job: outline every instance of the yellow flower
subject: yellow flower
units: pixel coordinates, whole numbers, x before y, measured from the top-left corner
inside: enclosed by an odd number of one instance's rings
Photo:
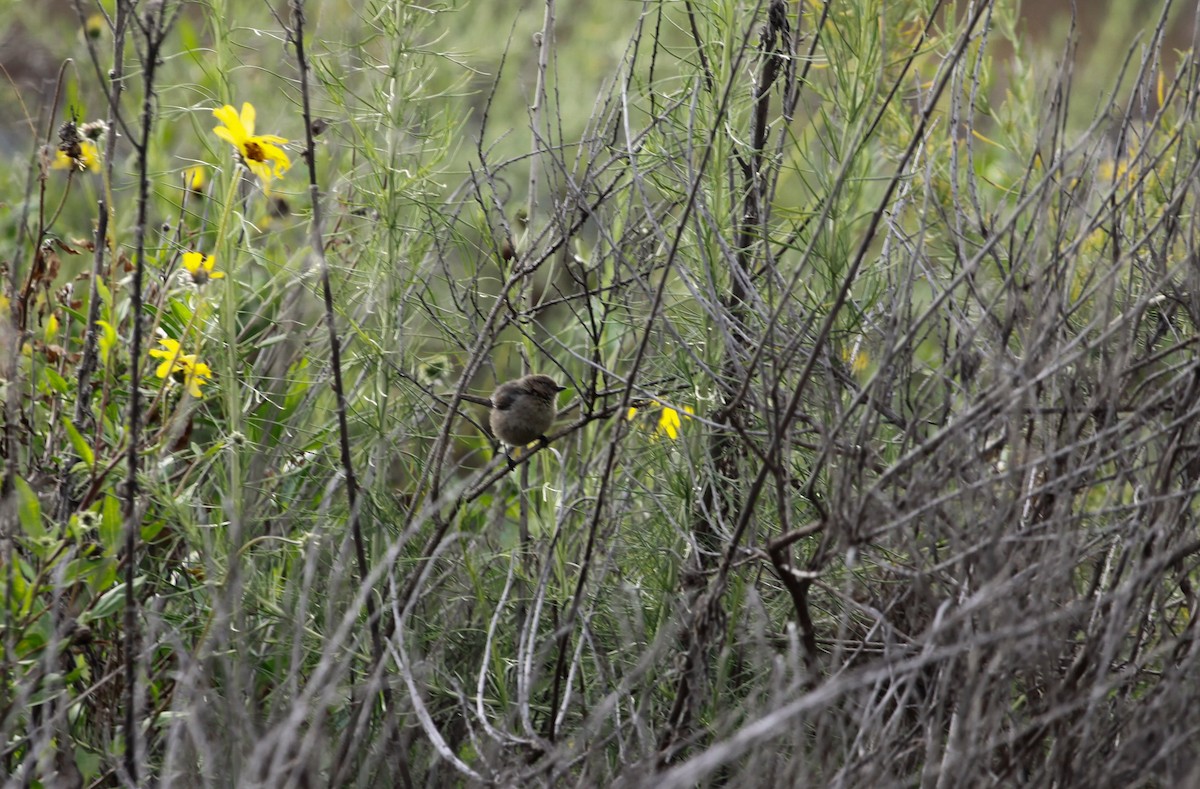
[[[201,286],[211,279],[219,279],[224,277],[224,273],[214,270],[215,262],[215,257],[211,255],[205,256],[198,252],[185,252],[182,257],[182,263],[184,267],[191,276],[196,285]]]
[[[148,355],[165,360],[155,369],[157,378],[164,379],[176,373],[182,373],[186,389],[194,398],[200,398],[204,395],[200,387],[210,382],[212,371],[206,363],[197,362],[194,354],[182,354],[180,344],[171,338],[160,338],[159,343],[163,349],[150,350]]]
[[[681,425],[680,412],[668,406],[663,406],[656,429],[656,435],[665,435],[672,440],[678,439],[680,432]],[[692,408],[684,406],[684,418],[694,413]]]
[[[1099,165],[1098,171],[1102,179],[1131,189],[1137,183],[1140,173],[1136,165],[1139,155],[1138,146],[1133,145],[1130,150],[1128,156],[1102,160]]]
[[[160,338],[159,343],[163,349],[149,350],[149,355],[156,358],[161,358],[165,360],[156,368],[156,377],[165,378],[175,369],[185,364],[185,359],[189,359],[194,362],[194,356],[188,357],[181,354],[181,346],[176,340],[169,338]]]
[[[51,164],[51,168],[57,170],[72,169],[80,171],[85,171],[99,167],[99,152],[95,143],[90,140],[84,140],[79,143],[80,155],[76,158],[69,157],[63,150],[55,150],[55,161]]]
[[[196,362],[186,371],[185,378],[185,385],[192,396],[198,399],[202,397],[201,385],[208,384],[212,377],[212,372],[208,365],[200,362]]]
[[[243,104],[240,116],[230,104],[213,110],[213,115],[225,125],[213,128],[215,134],[235,147],[249,169],[263,182],[264,186],[268,185],[272,177],[279,178],[290,168],[291,164],[286,153],[276,145],[288,143],[286,139],[273,135],[254,135],[256,113],[254,107],[248,102]]]
[[[84,24],[84,32],[87,37],[91,39],[98,39],[104,33],[107,28],[105,17],[99,13],[95,13],[88,17]]]
[[[198,194],[201,194],[207,179],[206,168],[198,165],[186,168],[183,172],[184,183],[187,189]]]
[[[665,435],[672,440],[677,440],[680,434],[682,424],[680,412],[653,399],[648,405],[661,408],[655,428],[654,437]],[[630,407],[626,413],[626,421],[632,421],[639,411],[639,407]],[[683,410],[683,419],[687,418],[695,412],[691,407],[685,406]]]
[[[869,353],[861,347],[861,339],[856,341],[852,347],[846,347],[842,349],[842,360],[850,366],[851,372],[857,376],[866,370],[870,362]]]
[[[679,428],[681,424],[679,417],[678,412],[673,409],[668,407],[664,407],[661,412],[656,430],[656,434],[664,434],[673,440],[677,439],[679,434]]]
[[[107,30],[105,17],[101,13],[96,13],[87,18],[84,25],[84,32],[87,37],[93,39],[98,39]]]

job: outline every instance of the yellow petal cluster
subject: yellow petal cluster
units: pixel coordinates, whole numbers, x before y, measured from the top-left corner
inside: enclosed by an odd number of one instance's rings
[[[194,397],[199,398],[203,396],[201,386],[209,383],[212,377],[212,370],[207,364],[197,361],[195,354],[182,354],[180,343],[170,338],[160,338],[159,343],[162,348],[149,351],[149,355],[163,360],[156,369],[155,373],[158,378],[164,379],[176,373],[181,373],[188,392]]]
[[[95,170],[99,164],[99,151],[95,143],[90,140],[84,140],[79,143],[80,155],[74,159],[61,150],[55,150],[55,158],[50,168],[57,170],[64,170],[71,169],[80,171]]]
[[[287,139],[273,135],[255,135],[256,110],[250,103],[245,102],[240,114],[230,104],[213,110],[213,115],[224,124],[213,129],[216,135],[232,145],[238,152],[248,168],[261,180],[265,188],[273,178],[281,178],[292,164],[284,151],[277,146],[288,143]]]
[[[214,270],[215,264],[215,258],[212,254],[206,256],[198,252],[187,252],[182,255],[182,265],[192,278],[193,282],[198,286],[206,284],[211,279],[220,279],[225,276],[223,272]]]
[[[649,405],[660,409],[655,427],[655,437],[664,435],[672,440],[677,440],[681,434],[682,420],[690,417],[695,411],[689,406],[684,406],[682,417],[679,410],[663,404],[653,399]],[[626,420],[633,420],[639,411],[638,407],[630,407],[626,414]]]

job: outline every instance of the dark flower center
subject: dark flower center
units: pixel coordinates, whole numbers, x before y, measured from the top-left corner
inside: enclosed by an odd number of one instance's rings
[[[243,145],[244,154],[247,159],[258,162],[264,162],[265,158],[262,147],[259,143],[252,141],[246,141]]]

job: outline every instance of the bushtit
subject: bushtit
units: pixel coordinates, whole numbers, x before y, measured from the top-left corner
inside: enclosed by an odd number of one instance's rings
[[[502,442],[511,446],[524,446],[544,437],[544,433],[550,428],[557,414],[556,402],[557,394],[565,389],[547,375],[530,375],[500,384],[489,399],[464,395],[463,399],[491,407],[490,424],[493,434]]]

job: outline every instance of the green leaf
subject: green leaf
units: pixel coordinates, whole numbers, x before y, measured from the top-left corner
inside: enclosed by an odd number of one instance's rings
[[[180,326],[185,326],[190,324],[193,316],[193,312],[189,306],[180,299],[170,299],[169,304],[171,312],[179,323]]]
[[[160,533],[165,526],[165,522],[161,520],[157,520],[150,523],[142,525],[140,532],[140,537],[142,541],[147,542],[153,541]]]
[[[85,612],[80,618],[81,624],[106,619],[124,608],[125,600],[125,584],[121,582],[103,594],[92,609]],[[134,580],[134,589],[135,595],[139,592],[145,581],[145,576],[140,576]]]
[[[97,335],[97,346],[101,360],[106,367],[111,365],[113,348],[117,345],[119,339],[115,329],[108,321],[97,321],[96,329]]]
[[[97,292],[106,308],[105,313],[110,315],[112,311],[113,301],[111,292],[105,283],[100,279],[94,279]]]
[[[120,500],[113,493],[108,493],[105,497],[101,511],[101,519],[98,532],[100,541],[108,555],[113,555],[117,552],[121,537],[123,523]]]
[[[85,784],[89,785],[94,782],[100,777],[104,764],[104,759],[98,754],[87,751],[81,748],[76,748],[75,753],[75,762],[83,776]]]
[[[67,381],[61,375],[51,368],[44,366],[41,370],[43,381],[52,391],[66,395],[70,394],[70,387]]]
[[[119,562],[114,558],[107,558],[104,563],[97,566],[96,571],[88,580],[88,590],[94,597],[99,590],[109,589],[118,579],[121,568]]]
[[[85,310],[73,308],[69,303],[60,303],[58,307],[80,324],[86,324],[86,314]]]
[[[33,600],[33,588],[27,578],[36,574],[29,568],[27,563],[18,557],[14,557],[17,572],[6,573],[7,579],[11,585],[11,597],[2,597],[9,591],[0,584],[0,600],[4,601],[5,607],[14,615],[19,617],[27,614],[31,608]]]
[[[22,528],[28,536],[38,540],[48,535],[41,517],[40,502],[35,492],[23,478],[17,477],[15,481],[16,498],[18,507],[18,519]]]
[[[71,420],[64,415],[63,419],[63,423],[76,453],[86,464],[90,470],[94,470],[95,460],[94,453],[91,447],[79,432]]]

